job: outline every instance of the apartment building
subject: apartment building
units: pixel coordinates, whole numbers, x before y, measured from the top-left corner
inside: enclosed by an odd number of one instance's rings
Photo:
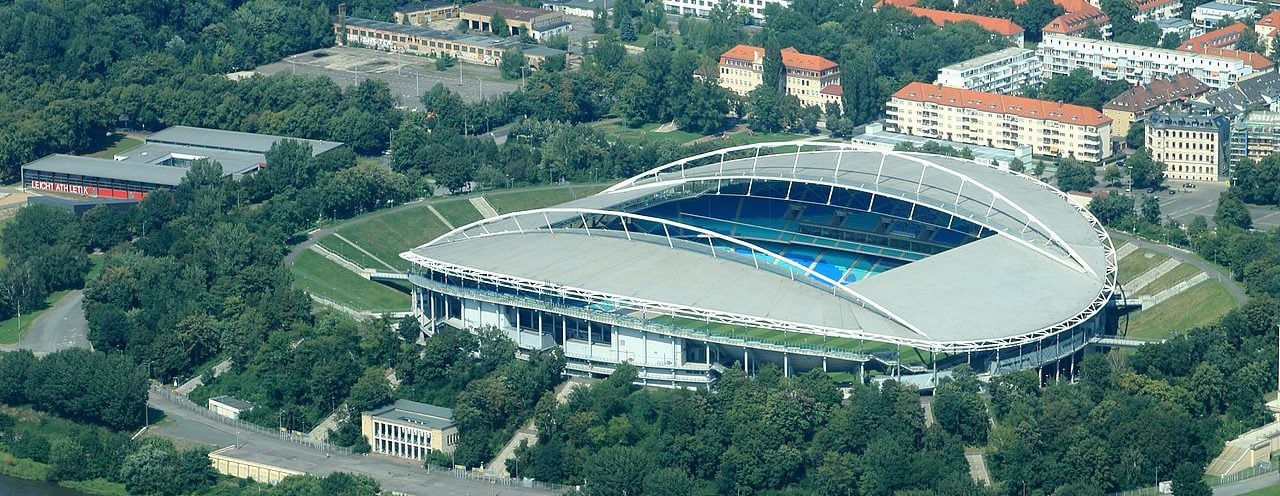
[[[1243,23],[1238,22],[1228,26],[1201,34],[1188,39],[1179,45],[1179,49],[1186,51],[1196,51],[1203,48],[1234,49],[1244,33],[1249,27]]]
[[[666,12],[673,14],[685,16],[707,17],[715,6],[719,4],[721,0],[662,0]],[[753,19],[757,21],[764,20],[764,9],[771,4],[775,4],[785,8],[790,8],[790,0],[729,0],[730,3],[740,11],[745,12]]]
[[[1167,164],[1165,174],[1168,179],[1194,181],[1218,181],[1225,178],[1225,168],[1229,143],[1230,124],[1228,118],[1222,114],[1210,111],[1208,106],[1200,105],[1192,107],[1156,110],[1146,120],[1145,143],[1154,160]]]
[[[832,93],[839,90],[840,75],[838,64],[819,56],[801,53],[792,47],[781,50],[782,64],[784,68],[783,86],[786,94],[796,96],[804,106],[823,106],[826,102],[835,101],[839,103],[838,95],[834,99]],[[763,83],[763,64],[765,49],[748,45],[738,45],[722,54],[719,65],[719,84],[726,89],[740,95],[746,95]]]
[[[1254,74],[1256,70],[1242,59],[1229,57],[1149,47],[1049,33],[1045,33],[1044,38],[1036,50],[1042,61],[1043,76],[1065,75],[1078,68],[1086,68],[1097,78],[1109,80],[1124,80],[1136,85],[1145,83],[1157,78],[1171,78],[1181,73],[1189,73],[1214,89],[1224,89]]]
[[[371,452],[415,460],[423,460],[430,452],[452,453],[458,443],[458,431],[453,422],[453,411],[447,408],[406,400],[397,400],[394,404],[361,414],[361,432],[371,447]]]
[[[1254,6],[1240,4],[1213,1],[1194,7],[1190,18],[1196,25],[1206,29],[1212,29],[1222,20],[1228,18],[1236,21],[1257,18],[1257,12]]]
[[[1253,111],[1233,123],[1230,136],[1229,164],[1235,164],[1245,159],[1259,160],[1280,150],[1280,113],[1269,111]]]
[[[398,7],[394,13],[394,19],[397,24],[406,24],[416,26],[423,26],[430,22],[442,20],[455,19],[459,16],[459,6],[451,1],[433,0],[408,4]]]
[[[910,6],[905,9],[914,15],[927,18],[936,25],[940,27],[953,23],[966,22],[972,22],[986,30],[997,34],[1008,40],[1017,47],[1022,47],[1024,43],[1024,28],[1006,19],[975,15]]]
[[[1181,12],[1182,4],[1181,0],[1136,0],[1135,5],[1137,12],[1133,19],[1138,22],[1156,21],[1178,17]]]
[[[1280,26],[1280,11],[1271,11],[1257,20],[1254,26],[1254,30],[1259,36],[1259,40],[1260,44],[1270,51],[1277,35],[1277,31]]]
[[[1154,110],[1169,103],[1192,100],[1209,92],[1211,88],[1189,74],[1184,73],[1171,78],[1157,78],[1145,84],[1136,86],[1122,93],[1103,106],[1103,113],[1113,120],[1112,131],[1116,137],[1126,136],[1132,123],[1143,120]]]
[[[895,92],[887,106],[886,130],[903,134],[1009,150],[1025,145],[1032,145],[1032,152],[1038,155],[1070,157],[1089,162],[1098,162],[1110,156],[1111,119],[1092,108],[1054,102],[947,87],[936,84],[913,82]]]
[[[950,87],[1002,94],[1011,94],[1040,83],[1041,61],[1034,50],[1015,47],[1011,47],[940,68],[937,83]]]
[[[440,31],[427,28],[351,17],[340,14],[334,24],[337,46],[355,45],[389,51],[436,57],[448,55],[468,63],[496,66],[500,63],[503,53],[508,50],[518,48],[522,50],[531,69],[536,69],[549,57],[565,55],[564,51],[539,45],[522,43],[514,39],[477,35],[470,35],[449,31]]]
[[[1092,26],[1096,26],[1104,38],[1110,38],[1112,34],[1110,18],[1099,8],[1090,4],[1085,4],[1075,10],[1069,9],[1062,15],[1052,20],[1042,28],[1042,32],[1046,35],[1051,33],[1063,35],[1080,35]]]

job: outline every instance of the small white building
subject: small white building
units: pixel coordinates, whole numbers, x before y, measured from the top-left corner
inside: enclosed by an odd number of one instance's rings
[[[718,3],[717,1],[705,0],[663,0],[664,9],[668,13],[685,16],[708,17],[711,11]],[[785,8],[790,8],[790,0],[729,0],[729,2],[740,11],[746,12],[752,19],[759,21],[764,19],[764,11],[768,4],[776,4]]]
[[[1011,47],[998,51],[977,57],[941,68],[937,80],[938,84],[950,87],[1002,94],[1010,94],[1015,93],[1028,86],[1040,84],[1041,61],[1034,50],[1015,47]]]
[[[597,11],[601,11],[605,9],[607,4],[607,0],[543,0],[541,7],[544,9],[560,12],[566,15],[594,19]]]
[[[1161,39],[1163,40],[1165,36],[1172,34],[1178,35],[1179,39],[1184,41],[1204,33],[1204,29],[1197,26],[1190,20],[1178,18],[1172,18],[1156,21],[1157,26],[1159,26],[1162,32]]]
[[[227,395],[222,395],[208,399],[208,409],[216,414],[233,419],[238,419],[241,414],[251,410],[255,407],[252,403]]]
[[[1205,29],[1212,29],[1223,19],[1229,17],[1234,20],[1239,21],[1257,18],[1257,12],[1254,6],[1238,4],[1232,4],[1213,1],[1196,7],[1192,12],[1192,21],[1198,26]]]

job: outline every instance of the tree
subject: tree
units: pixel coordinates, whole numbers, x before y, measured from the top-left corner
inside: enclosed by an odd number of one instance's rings
[[[635,42],[638,38],[631,17],[627,16],[621,16],[619,23],[619,39],[624,42]]]
[[[782,100],[777,92],[766,85],[762,85],[752,90],[748,95],[748,125],[754,132],[776,132],[782,129]]]
[[[1197,466],[1189,463],[1184,463],[1177,466],[1173,473],[1172,482],[1172,492],[1174,496],[1210,496],[1214,492],[1203,482],[1203,470]]]
[[[495,12],[491,18],[490,24],[491,32],[498,36],[503,37],[511,36],[513,34],[506,21],[504,16],[499,12]]]
[[[374,410],[391,402],[391,392],[390,387],[382,369],[375,367],[371,367],[364,372],[351,388],[347,401],[347,405],[352,412],[362,412]]]
[[[593,34],[605,34],[609,29],[609,10],[602,7],[597,7],[592,20]]]
[[[1164,163],[1153,160],[1148,150],[1140,149],[1126,160],[1126,165],[1129,169],[1132,185],[1136,188],[1159,188],[1165,180],[1164,170],[1166,167]]]
[[[587,496],[625,496],[643,487],[646,478],[653,470],[652,455],[641,449],[633,447],[614,446],[605,448],[594,454],[586,463],[585,480],[582,493]]]
[[[1021,5],[1017,6],[1013,17],[1013,21],[1026,29],[1026,40],[1038,42],[1042,35],[1040,27],[1044,26],[1065,12],[1064,8],[1056,4],[1051,0],[1029,0]]]
[[[1096,184],[1094,167],[1090,165],[1071,158],[1065,158],[1060,161],[1055,175],[1058,188],[1064,191],[1087,191]]]
[[[1126,134],[1125,143],[1128,148],[1136,150],[1143,148],[1145,145],[1145,123],[1142,121],[1138,121],[1130,124],[1130,126]]]
[[[1042,160],[1037,160],[1035,165],[1033,169],[1033,175],[1038,178],[1042,177],[1045,171],[1045,162]]]
[[[1107,164],[1104,169],[1103,179],[1106,184],[1111,185],[1119,185],[1123,175],[1119,167],[1114,164]]]
[[[528,63],[522,49],[518,48],[513,48],[503,52],[499,67],[503,78],[508,79],[518,79],[523,77]]]
[[[1240,190],[1238,186],[1233,186],[1220,194],[1217,207],[1214,216],[1214,222],[1220,226],[1232,226],[1244,229],[1249,229],[1253,226],[1251,216],[1244,202],[1240,197]]]
[[[1156,196],[1148,195],[1144,196],[1141,208],[1142,212],[1142,219],[1146,222],[1155,225],[1159,225],[1160,222],[1161,212],[1159,200]]]
[[[435,61],[434,65],[436,70],[442,72],[447,70],[457,64],[457,58],[447,53],[445,54],[441,54]]]
[[[1026,169],[1025,165],[1019,158],[1015,158],[1010,161],[1008,166],[1010,171],[1018,173],[1023,173]]]
[[[877,68],[873,53],[867,46],[860,44],[850,44],[841,49],[841,85],[843,93],[844,115],[856,126],[872,121],[878,115],[883,102],[879,86],[876,81]]]
[[[1180,34],[1176,32],[1164,33],[1160,41],[1159,47],[1165,49],[1176,49],[1181,45],[1182,41]]]
[[[684,100],[685,104],[680,106],[676,109],[675,122],[684,130],[701,134],[708,134],[720,128],[728,111],[728,96],[723,88],[711,81],[700,81],[695,83],[692,90]]]
[[[422,333],[421,325],[417,319],[411,315],[407,315],[399,320],[396,324],[397,331],[402,339],[407,342],[413,343],[418,341],[421,337]]]
[[[1089,211],[1104,225],[1121,225],[1133,217],[1135,204],[1132,196],[1121,194],[1112,194],[1096,197],[1089,203]]]
[[[762,75],[763,87],[769,89],[778,94],[782,94],[785,90],[784,68],[779,46],[774,38],[770,37],[766,41],[764,49],[765,51],[762,63]]]
[[[938,423],[944,430],[959,436],[968,443],[978,445],[985,444],[990,423],[985,404],[979,394],[979,385],[976,374],[967,365],[961,365],[954,370],[952,376],[941,380],[937,387],[934,406],[934,413]]]

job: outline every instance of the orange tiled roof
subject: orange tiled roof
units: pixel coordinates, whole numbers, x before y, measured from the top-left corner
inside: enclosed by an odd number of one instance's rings
[[[834,62],[820,56],[801,53],[793,47],[789,47],[781,50],[782,63],[785,67],[792,68],[797,68],[815,71],[822,71],[834,68],[839,65]]]
[[[763,58],[764,54],[764,49],[762,48],[743,44],[739,44],[725,52],[721,55],[721,60],[730,59],[742,60],[752,62]]]
[[[1280,11],[1272,11],[1256,21],[1255,25],[1267,26],[1274,28],[1280,28]]]
[[[908,11],[915,15],[928,18],[935,24],[941,27],[949,23],[955,23],[967,21],[976,23],[984,29],[1005,36],[1013,36],[1022,34],[1024,29],[1011,21],[1005,19],[967,14],[939,10],[914,7],[906,7]]]
[[[885,5],[889,5],[901,8],[904,8],[914,6],[917,2],[917,0],[881,0],[877,5],[877,7],[881,7]]]
[[[1193,49],[1183,47],[1178,50],[1198,53],[1206,55],[1217,56],[1241,60],[1254,69],[1260,71],[1264,71],[1273,67],[1274,63],[1269,59],[1257,53],[1231,49],[1207,47],[1197,47]]]
[[[893,94],[894,98],[919,102],[931,102],[942,106],[967,108],[986,112],[1002,114],[1012,114],[1031,119],[1048,120],[1074,125],[1097,126],[1108,124],[1113,120],[1093,108],[1008,95],[1003,95],[964,89],[953,88],[921,82],[911,82]]]
[[[841,85],[837,84],[833,84],[825,87],[819,93],[838,96],[842,96],[842,89]]]
[[[1207,32],[1201,35],[1189,39],[1180,46],[1179,49],[1192,50],[1202,47],[1221,48],[1233,48],[1241,37],[1243,32],[1249,28],[1243,23],[1237,23],[1215,30]]]
[[[1088,8],[1075,11],[1068,10],[1068,12],[1050,21],[1047,25],[1042,28],[1044,32],[1063,34],[1074,34],[1084,30],[1091,24],[1102,26],[1110,22],[1109,17],[1101,10],[1095,7],[1088,6]]]

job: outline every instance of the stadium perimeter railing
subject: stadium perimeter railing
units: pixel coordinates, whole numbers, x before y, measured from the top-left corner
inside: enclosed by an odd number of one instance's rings
[[[533,480],[535,479],[501,477],[483,474],[472,470],[432,465],[427,465],[427,473],[446,473],[452,477],[503,486],[550,490],[551,491],[562,491],[579,488],[577,486],[567,486],[562,484]]]
[[[1206,477],[1205,483],[1211,487],[1215,487],[1233,483],[1277,472],[1280,468],[1280,464],[1272,463],[1268,464],[1261,464],[1227,476],[1221,477]],[[1156,496],[1169,493],[1160,493],[1157,486],[1153,486],[1115,493],[1110,493],[1110,496]]]
[[[347,455],[353,454],[351,449],[326,443],[317,442],[304,435],[300,435],[268,428],[237,419],[232,419],[215,413],[191,401],[183,395],[171,391],[163,387],[157,386],[151,386],[151,392],[168,400],[181,407],[210,419],[245,431],[249,431],[281,440],[291,442],[323,452]]]

